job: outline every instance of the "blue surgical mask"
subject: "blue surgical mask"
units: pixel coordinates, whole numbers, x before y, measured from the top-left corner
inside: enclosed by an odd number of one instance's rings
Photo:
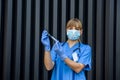
[[[78,30],[67,30],[67,35],[68,39],[72,40],[76,40],[80,38],[80,31]]]

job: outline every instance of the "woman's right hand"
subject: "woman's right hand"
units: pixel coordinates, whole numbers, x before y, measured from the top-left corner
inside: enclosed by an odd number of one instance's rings
[[[44,46],[46,51],[50,51],[50,42],[49,38],[48,33],[45,29],[42,33],[41,41]]]

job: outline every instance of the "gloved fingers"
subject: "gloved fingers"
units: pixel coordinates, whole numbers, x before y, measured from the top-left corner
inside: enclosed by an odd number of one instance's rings
[[[58,50],[58,46],[57,42],[56,42],[53,47],[55,51]]]
[[[48,37],[46,36],[42,36],[41,38],[41,42],[45,43],[44,42],[46,41]]]
[[[49,38],[48,37],[47,35],[44,36],[43,37],[42,35],[41,40],[45,40]]]
[[[64,54],[64,50],[60,43],[61,42],[56,42],[54,46],[54,49],[57,55],[58,54],[60,56],[61,60],[63,60],[68,57]]]
[[[57,41],[54,46],[54,50],[59,50],[59,52],[62,48],[62,47],[59,41]]]
[[[45,29],[42,33],[42,37],[41,40],[43,40],[47,38],[48,38],[48,33]]]
[[[48,33],[45,29],[42,33],[42,36],[47,36],[48,34]]]
[[[48,35],[47,36],[48,32],[45,30],[42,32],[41,41],[44,45],[45,46],[49,46],[50,45],[50,41]]]

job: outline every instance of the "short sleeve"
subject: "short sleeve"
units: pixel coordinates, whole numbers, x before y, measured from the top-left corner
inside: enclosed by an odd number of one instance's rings
[[[82,56],[81,54],[80,58],[78,62],[85,65],[84,71],[85,70],[89,70],[87,71],[91,70],[91,56],[92,52],[91,51],[91,47],[89,45],[85,45],[87,46],[82,49],[84,49],[82,53],[81,51]]]

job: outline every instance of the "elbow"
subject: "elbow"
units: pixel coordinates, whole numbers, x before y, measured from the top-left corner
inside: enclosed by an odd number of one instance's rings
[[[53,65],[45,65],[46,70],[49,71],[53,69]]]
[[[52,70],[52,68],[50,67],[46,67],[47,72],[48,71]]]
[[[80,73],[81,69],[78,68],[78,69],[73,70],[77,73]]]
[[[52,62],[44,62],[44,65],[47,71],[49,71],[53,69],[54,63]]]
[[[76,73],[80,73],[81,71],[81,70],[86,66],[82,64],[78,64],[80,65],[75,68],[74,69],[74,70]]]

